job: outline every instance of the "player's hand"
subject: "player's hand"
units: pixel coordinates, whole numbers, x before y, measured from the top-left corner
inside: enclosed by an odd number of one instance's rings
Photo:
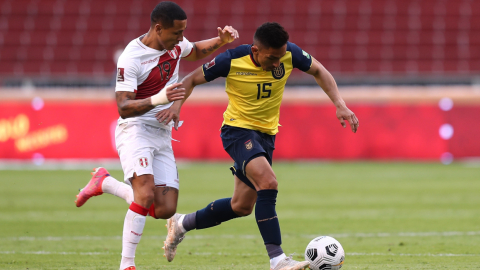
[[[352,132],[356,133],[357,130],[359,126],[359,121],[358,119],[352,111],[345,106],[344,106],[337,108],[336,115],[340,122],[342,126],[342,127],[346,128],[346,126],[345,119],[349,124],[351,128]]]
[[[223,29],[221,27],[217,27],[218,33],[218,35],[223,43],[230,43],[239,38],[239,36],[238,31],[231,26],[226,25]]]
[[[170,102],[183,99],[185,96],[186,92],[185,88],[178,88],[183,84],[181,83],[175,83],[170,85],[165,88],[168,101]]]
[[[180,110],[180,106],[177,106],[177,103],[174,103],[171,107],[164,110],[158,112],[155,117],[159,123],[162,123],[166,125],[171,121],[173,120],[174,122],[174,126],[175,130],[178,130],[179,119]]]

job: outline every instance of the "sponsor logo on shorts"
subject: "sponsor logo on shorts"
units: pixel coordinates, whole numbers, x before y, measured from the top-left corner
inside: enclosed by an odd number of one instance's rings
[[[140,166],[146,168],[148,165],[148,159],[145,157],[143,157],[139,159],[139,162]]]
[[[251,140],[247,140],[249,141],[245,142],[245,146],[247,150],[251,150],[253,148],[253,144]]]

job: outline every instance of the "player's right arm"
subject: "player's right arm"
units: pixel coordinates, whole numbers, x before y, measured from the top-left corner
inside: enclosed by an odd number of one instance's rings
[[[116,96],[117,108],[120,115],[123,119],[142,115],[156,107],[158,105],[166,104],[173,101],[179,100],[183,100],[185,96],[185,88],[176,88],[182,85],[181,83],[174,83],[164,88],[160,92],[153,96],[148,98],[143,99],[135,100],[136,94],[135,92],[123,91],[117,91]]]
[[[156,107],[157,105],[166,104],[173,101],[183,99],[185,95],[185,89],[181,88],[177,88],[182,84],[175,83],[163,88],[156,94],[148,98],[136,100],[136,91],[138,86],[137,81],[140,63],[135,58],[131,58],[126,55],[122,54],[119,58],[117,65],[116,88],[115,86],[117,107],[120,117],[124,119],[142,115]]]

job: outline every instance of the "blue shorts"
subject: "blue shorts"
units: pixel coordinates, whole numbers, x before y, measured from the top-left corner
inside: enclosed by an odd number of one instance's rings
[[[242,128],[224,125],[221,130],[221,136],[224,149],[234,161],[234,165],[230,168],[233,174],[246,184],[253,189],[255,189],[254,185],[247,179],[245,172],[245,168],[249,161],[260,156],[265,156],[271,167],[272,164],[273,151],[275,148],[275,135],[269,135],[258,131]]]

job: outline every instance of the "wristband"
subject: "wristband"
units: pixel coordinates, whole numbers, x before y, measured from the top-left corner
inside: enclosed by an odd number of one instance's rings
[[[159,93],[158,93],[152,96],[151,97],[151,101],[152,105],[156,106],[161,105],[167,104],[170,102],[167,97],[166,93],[167,91],[165,86]]]

